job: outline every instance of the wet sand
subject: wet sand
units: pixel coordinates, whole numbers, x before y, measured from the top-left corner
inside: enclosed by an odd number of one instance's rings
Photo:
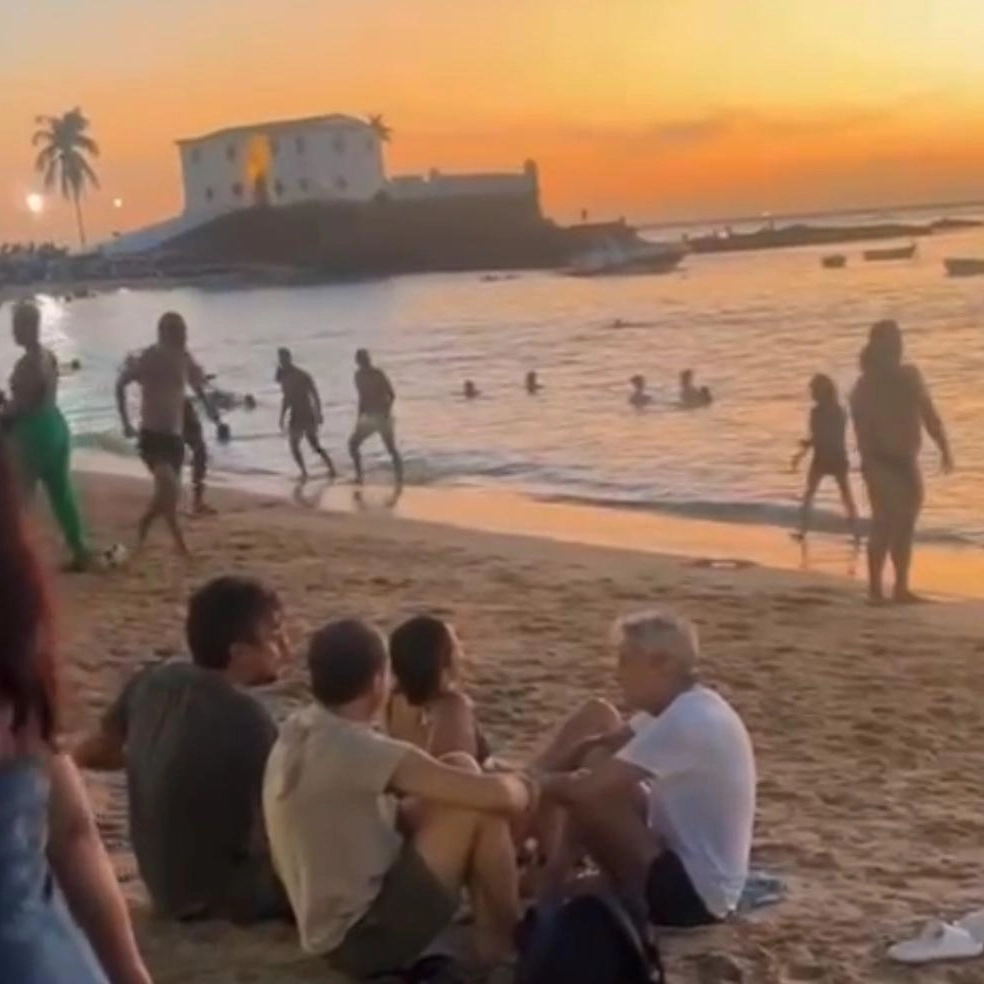
[[[214,496],[221,515],[190,525],[195,559],[186,565],[172,558],[161,530],[144,557],[129,570],[57,580],[71,733],[93,723],[131,672],[146,660],[181,651],[184,603],[190,590],[209,577],[233,569],[269,579],[283,594],[296,647],[324,620],[349,614],[370,618],[386,629],[410,612],[431,609],[455,620],[468,654],[470,684],[497,751],[514,758],[532,751],[554,723],[590,694],[614,695],[607,633],[613,616],[649,605],[671,605],[699,623],[705,648],[705,677],[742,712],[756,746],[761,780],[753,864],[779,872],[789,883],[785,902],[722,927],[663,939],[669,980],[683,984],[905,981],[974,982],[984,977],[984,961],[914,972],[895,969],[883,959],[884,947],[932,915],[958,915],[984,903],[979,863],[980,749],[984,743],[984,608],[969,600],[908,610],[869,610],[851,581],[761,567],[713,568],[682,558],[399,519],[379,509],[345,514],[298,508],[268,497],[223,491]],[[326,980],[323,966],[300,955],[291,930],[272,927],[247,932],[215,924],[164,926],[150,916],[127,844],[122,779],[88,776],[103,831],[134,906],[143,947],[158,982],[293,982]],[[88,513],[101,541],[127,539],[147,491],[143,481],[89,476],[83,482]],[[265,695],[278,716],[305,699],[305,674],[299,661]],[[527,533],[520,512],[499,519],[504,529]],[[732,555],[726,539],[706,555]]]

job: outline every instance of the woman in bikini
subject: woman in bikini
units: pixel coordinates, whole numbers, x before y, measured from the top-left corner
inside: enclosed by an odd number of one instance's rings
[[[914,538],[924,493],[919,458],[924,428],[940,451],[943,471],[948,474],[954,465],[945,429],[921,374],[915,366],[904,362],[902,333],[894,320],[875,323],[861,357],[861,375],[851,396],[851,411],[872,513],[872,523],[868,544],[869,602],[883,605],[883,570],[890,555],[895,572],[894,604],[911,604],[922,600],[911,591],[909,580]]]
[[[454,752],[463,752],[471,756],[482,766],[491,758],[489,746],[476,721],[473,703],[460,687],[461,646],[451,625],[431,615],[418,615],[402,623],[390,636],[390,655],[395,684],[394,691],[387,709],[387,730],[390,735],[413,744],[438,757]]]

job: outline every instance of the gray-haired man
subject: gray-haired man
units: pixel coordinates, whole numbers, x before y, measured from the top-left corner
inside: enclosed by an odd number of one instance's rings
[[[626,898],[656,926],[696,926],[720,921],[735,909],[747,878],[755,807],[756,772],[752,744],[740,717],[720,695],[697,682],[699,646],[695,628],[682,618],[650,611],[617,622],[615,629],[619,683],[626,703],[635,713],[627,722],[606,702],[594,699],[565,724],[553,746],[541,759],[543,796],[563,808],[564,835],[556,838],[548,864],[550,889],[566,876],[579,848],[587,852]]]

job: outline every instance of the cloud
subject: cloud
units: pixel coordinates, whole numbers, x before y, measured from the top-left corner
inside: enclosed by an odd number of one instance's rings
[[[804,111],[798,114],[771,114],[737,108],[723,108],[698,117],[660,122],[643,134],[644,138],[668,149],[685,149],[714,143],[737,134],[780,138],[818,135],[843,132],[887,123],[916,108],[937,103],[948,94],[943,89],[915,93],[886,104],[838,110]]]

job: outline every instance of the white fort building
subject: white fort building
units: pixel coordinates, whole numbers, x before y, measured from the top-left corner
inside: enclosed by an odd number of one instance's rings
[[[228,128],[199,137],[177,141],[181,159],[186,213],[211,215],[254,205],[285,205],[317,200],[370,201],[386,187],[381,133],[372,124],[343,114]]]
[[[538,182],[535,164],[527,163],[522,171],[500,174],[444,174],[434,169],[425,175],[387,177],[383,149],[389,133],[380,120],[365,120],[342,114],[234,126],[177,142],[182,169],[184,209],[180,216],[118,237],[103,246],[106,253],[121,254],[148,251],[221,215],[257,206],[285,206],[311,202],[367,202],[384,197],[396,200],[422,200],[474,195],[536,195]]]

